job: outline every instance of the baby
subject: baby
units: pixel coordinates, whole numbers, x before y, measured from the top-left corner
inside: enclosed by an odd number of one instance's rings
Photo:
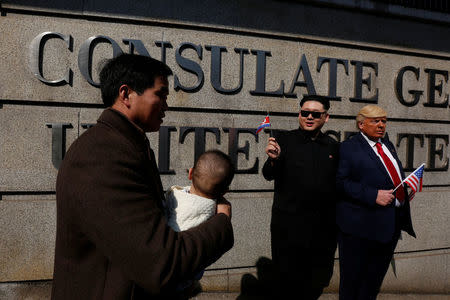
[[[173,186],[166,192],[165,211],[169,226],[176,231],[183,231],[196,226],[213,216],[216,212],[216,200],[222,197],[228,190],[234,176],[234,167],[228,155],[218,150],[210,150],[201,154],[195,163],[193,168],[189,168],[188,179],[192,181],[190,186],[183,187],[177,186]],[[178,290],[181,292],[191,288],[197,283],[191,279],[179,285]],[[193,280],[199,280],[203,274],[202,270]]]

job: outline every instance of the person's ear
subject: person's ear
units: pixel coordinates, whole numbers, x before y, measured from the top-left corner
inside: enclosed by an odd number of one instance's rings
[[[191,180],[192,180],[193,174],[193,168],[189,168],[188,173],[188,179]]]
[[[363,127],[363,122],[358,122],[358,127],[361,131],[362,130],[364,126]]]
[[[122,102],[125,106],[129,108],[131,104],[129,96],[130,96],[131,89],[125,84],[124,84],[119,87],[119,95],[118,100]]]

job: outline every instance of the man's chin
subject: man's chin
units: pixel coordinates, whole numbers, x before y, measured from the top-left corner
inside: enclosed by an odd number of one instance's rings
[[[148,132],[155,132],[159,131],[160,127],[161,126],[155,126],[155,127],[150,129]]]

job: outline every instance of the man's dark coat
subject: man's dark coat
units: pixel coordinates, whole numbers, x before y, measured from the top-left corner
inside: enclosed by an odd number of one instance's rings
[[[197,227],[185,232],[176,233],[167,225],[161,209],[163,194],[160,178],[145,134],[124,116],[111,108],[103,112],[95,126],[88,130],[75,141],[67,153],[59,170],[56,190],[57,196],[57,231],[52,299],[64,300],[75,299],[160,299],[165,295],[169,295],[178,282],[191,277],[197,272],[213,262],[233,246],[233,233],[230,220],[225,214],[219,214]]]
[[[337,188],[344,192],[344,197],[337,203],[337,221],[340,231],[338,235],[340,267],[340,299],[352,299],[371,300],[376,298],[393,255],[401,230],[405,231],[415,237],[411,219],[409,201],[407,196],[402,207],[396,208],[394,200],[389,206],[382,206],[375,203],[379,190],[389,190],[395,188],[388,172],[380,159],[362,134],[360,133],[341,143],[339,166],[337,176]],[[398,164],[403,179],[404,172],[393,145],[388,139],[384,138],[380,140],[389,150]]]
[[[281,279],[283,283],[292,282],[284,288],[292,288],[296,293],[301,290],[315,289],[320,293],[322,288],[328,285],[333,271],[336,242],[335,206],[338,197],[336,193],[335,178],[338,160],[339,143],[322,133],[313,141],[306,132],[298,129],[277,133],[276,139],[281,149],[280,157],[272,163],[271,159],[267,160],[262,170],[264,177],[268,180],[275,180],[271,227],[272,257],[275,263],[282,273],[287,273]]]
[[[362,135],[360,133],[343,142],[341,146],[339,166],[337,176],[337,188],[344,193],[343,201],[339,201],[337,205],[337,222],[339,227],[342,232],[362,238],[378,241],[384,243],[392,240],[396,226],[395,221],[395,209],[394,202],[390,205],[385,207],[378,205],[375,201],[377,197],[378,190],[389,190],[395,188],[388,172],[379,158]],[[409,202],[407,198],[401,209],[403,213],[401,224],[397,224],[399,228],[409,233],[410,235],[415,236],[411,220]],[[405,178],[402,165],[398,158],[393,144],[387,139],[383,138],[382,142],[389,150],[397,162],[401,172],[402,178]]]

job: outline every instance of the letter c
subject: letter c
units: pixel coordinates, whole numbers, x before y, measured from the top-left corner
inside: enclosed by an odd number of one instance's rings
[[[93,36],[87,39],[81,46],[78,57],[78,65],[82,75],[90,84],[96,87],[100,87],[100,84],[96,82],[92,79],[92,61],[93,51],[96,46],[100,43],[108,43],[112,45],[113,51],[113,57],[115,57],[123,53],[123,52],[119,45],[112,39],[106,36],[98,35],[97,36]]]
[[[50,39],[55,38],[60,39],[65,41],[68,49],[72,52],[72,48],[73,40],[70,35],[64,35],[59,33],[53,32],[43,32],[34,38],[30,45],[30,66],[31,70],[36,77],[42,82],[46,84],[55,86],[69,84],[71,83],[71,77],[72,71],[70,67],[62,78],[54,80],[49,80],[44,77],[42,72],[43,58],[43,50],[46,42]]]

